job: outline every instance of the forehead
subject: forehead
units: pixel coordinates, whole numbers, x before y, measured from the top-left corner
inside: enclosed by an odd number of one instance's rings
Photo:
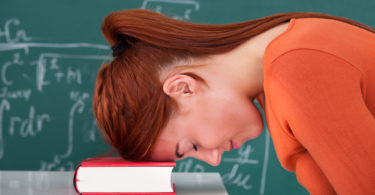
[[[178,142],[178,139],[174,139],[172,138],[166,139],[163,131],[156,141],[154,145],[154,147],[150,157],[152,161],[172,161],[176,160],[175,152],[176,146]]]
[[[176,157],[175,154],[176,145],[183,136],[182,131],[183,133],[183,127],[180,127],[177,122],[175,117],[171,117],[166,124],[159,134],[153,147],[153,149],[150,157],[152,161],[174,161]]]
[[[176,147],[180,140],[184,138],[189,137],[190,133],[191,125],[186,123],[186,119],[180,115],[175,115],[170,117],[168,121],[164,127],[161,131],[153,147],[152,152],[150,158],[154,161],[173,161],[177,159],[176,154]]]

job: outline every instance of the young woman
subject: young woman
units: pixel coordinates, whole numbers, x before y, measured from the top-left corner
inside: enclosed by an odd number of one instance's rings
[[[98,72],[93,101],[94,111],[98,124],[109,142],[124,159],[137,161],[150,160],[158,161],[177,160],[187,157],[194,157],[215,166],[219,164],[223,152],[240,147],[247,140],[255,138],[264,130],[262,116],[252,101],[256,98],[265,113],[267,123],[279,160],[284,168],[296,173],[298,181],[312,194],[375,194],[375,29],[345,18],[320,13],[298,12],[277,14],[241,23],[218,25],[196,24],[172,19],[147,10],[127,10],[112,13],[106,17],[102,26],[102,32],[112,48],[114,57],[112,61],[102,66]]]

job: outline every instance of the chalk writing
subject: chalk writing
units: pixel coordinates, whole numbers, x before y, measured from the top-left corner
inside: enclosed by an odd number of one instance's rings
[[[21,29],[21,30],[14,30],[14,33],[12,37],[12,30],[17,28],[16,27],[21,24],[20,23],[20,21],[18,19],[14,18],[11,19],[7,20],[4,25],[3,30],[0,27],[0,43],[2,40],[2,38],[5,38],[5,42],[10,43],[12,43],[24,41],[26,42],[32,40],[32,38],[27,36],[25,31]]]
[[[36,115],[35,112],[36,112],[34,107],[30,105],[28,116],[28,118],[24,119],[20,117],[16,116],[10,116],[9,123],[10,123],[9,130],[9,135],[11,136],[15,135],[16,130],[18,129],[19,135],[24,138],[30,136],[35,136],[42,131],[44,122],[50,122],[50,116],[47,114],[40,114]],[[4,145],[3,141],[4,125],[3,121],[4,113],[5,110],[10,111],[11,107],[10,103],[5,99],[4,98],[1,102],[0,107],[0,159],[3,157],[4,153]]]
[[[236,162],[242,164],[257,164],[259,163],[258,160],[250,159],[250,154],[254,152],[254,148],[250,145],[246,145],[246,147],[241,147],[238,151],[238,158],[224,158],[223,161],[226,162]]]
[[[85,104],[84,100],[89,98],[89,97],[88,93],[84,92],[80,92],[74,91],[71,92],[70,93],[70,98],[75,101],[75,102],[71,108],[69,113],[68,138],[67,149],[65,153],[65,154],[58,155],[54,155],[53,162],[48,162],[42,161],[41,164],[41,170],[50,170],[54,169],[63,170],[69,169],[67,170],[72,170],[75,168],[74,167],[72,162],[68,162],[63,165],[62,164],[62,159],[66,159],[72,154],[73,148],[74,125],[75,114],[82,114],[85,108]]]
[[[57,54],[59,53],[42,53],[37,61],[33,61],[32,64],[36,65],[36,73],[37,77],[36,82],[36,87],[38,91],[42,92],[44,87],[51,84],[52,81],[45,78],[47,77],[48,70],[54,72],[53,75],[58,83],[60,83],[63,77],[66,76],[66,84],[70,84],[74,83],[80,85],[82,84],[82,75],[80,69],[75,69],[68,67],[66,71],[61,70],[58,64],[58,59],[72,59],[93,60],[104,59],[108,57],[104,56],[82,55]],[[49,61],[48,58],[52,58]]]
[[[204,166],[203,166],[199,164],[195,164],[194,166],[193,161],[190,157],[190,159],[185,160],[178,165],[177,170],[179,172],[203,172],[205,171]]]
[[[21,117],[15,116],[10,117],[10,122],[9,135],[13,136],[18,125],[20,134],[21,137],[35,136],[42,131],[43,125],[43,123],[48,122],[52,121],[51,120],[50,116],[47,114],[40,114],[35,116],[35,108],[32,106],[30,106],[28,117],[27,119],[22,119]],[[34,128],[35,124],[36,122],[36,128],[35,126]]]
[[[191,13],[194,11],[198,11],[200,6],[199,2],[194,0],[144,0],[142,5],[141,8],[144,9],[149,9],[153,7],[155,12],[162,13],[163,11],[163,6],[180,5],[183,7],[182,11],[178,13],[174,13],[173,15],[169,14],[169,17],[180,20],[190,20],[191,18]],[[172,10],[176,11],[176,8]]]
[[[97,141],[96,138],[97,136],[96,135],[98,131],[97,130],[96,125],[97,127],[95,120],[92,120],[91,123],[90,128],[87,129],[87,127],[83,129],[87,130],[86,131],[83,137],[83,141],[86,143],[88,143],[92,142],[92,143]]]
[[[258,160],[252,159],[250,158],[252,153],[254,153],[255,149],[250,144],[246,144],[239,149],[237,151],[238,157],[236,158],[223,158],[223,162],[232,163],[234,163],[230,172],[226,173],[222,176],[224,183],[225,183],[229,185],[234,185],[238,187],[242,188],[245,190],[249,190],[253,188],[253,187],[250,183],[250,174],[248,173],[245,174],[240,172],[239,169],[240,164],[245,164],[256,165],[259,163]]]
[[[20,60],[20,54],[18,53],[14,53],[13,56],[13,61],[9,61],[4,63],[1,69],[1,80],[3,84],[8,85],[8,86],[13,84],[13,82],[8,79],[6,75],[8,68],[12,67],[12,66],[16,65],[20,66],[23,65],[23,61]]]
[[[55,155],[52,162],[41,161],[40,166],[40,171],[50,171],[54,170],[59,171],[73,171],[75,167],[74,168],[74,163],[70,161],[63,162],[61,157]]]
[[[251,189],[252,187],[252,185],[248,184],[248,183],[250,179],[250,174],[246,174],[240,173],[238,172],[239,164],[236,163],[232,168],[231,172],[227,173],[222,176],[223,182],[226,183],[233,185],[236,185],[237,187],[241,187],[247,190]]]
[[[234,185],[241,188],[248,190],[253,189],[253,185],[251,183],[251,174],[247,173],[242,173],[239,171],[240,165],[244,164],[245,165],[259,165],[259,159],[252,159],[251,156],[255,151],[255,149],[252,145],[248,144],[243,146],[237,151],[238,157],[236,158],[223,158],[223,161],[229,163],[234,163],[230,172],[226,173],[222,176],[225,184]],[[264,194],[265,188],[267,168],[268,166],[268,161],[270,142],[270,138],[269,133],[265,130],[265,153],[263,159],[263,163],[261,168],[262,172],[260,180],[260,188],[259,192],[261,195]]]
[[[0,51],[7,51],[23,49],[27,55],[29,53],[29,49],[33,47],[38,48],[91,48],[107,50],[109,49],[109,46],[105,45],[86,43],[36,43],[30,42],[33,38],[26,35],[26,31],[21,29],[21,30],[14,28],[22,23],[17,18],[13,18],[6,21],[4,25],[4,30],[0,29]],[[3,38],[5,38],[5,43],[3,43]],[[12,37],[13,34],[13,39]]]
[[[9,102],[5,99],[3,99],[2,101],[1,99],[0,108],[0,159],[2,159],[4,155],[4,145],[3,132],[4,134],[3,130],[3,126],[4,122],[3,124],[4,111],[8,111],[10,110],[10,106]]]
[[[1,79],[3,83],[4,84],[10,86],[8,85],[12,85],[13,82],[7,79],[6,74],[6,72],[8,68],[9,67],[13,64],[11,62],[7,62],[3,64],[1,71],[1,78],[3,79]]]
[[[92,75],[85,75],[88,70],[85,66],[91,66],[84,61],[92,61],[96,65],[91,69],[95,70],[104,60],[108,60],[112,57],[105,55],[80,55],[79,53],[69,54],[65,53],[64,50],[77,48],[94,50],[96,54],[98,50],[108,50],[109,46],[105,45],[86,43],[46,43],[30,42],[35,40],[22,28],[22,24],[20,20],[16,18],[12,18],[5,21],[4,25],[0,26],[0,51],[7,51],[7,57],[0,58],[0,80],[1,84],[0,91],[0,161],[4,156],[4,133],[8,136],[17,136],[22,138],[43,136],[47,124],[65,120],[67,136],[66,145],[66,150],[61,154],[53,154],[51,160],[42,160],[40,163],[40,170],[74,170],[74,163],[68,160],[74,149],[74,132],[79,124],[78,120],[84,120],[91,121],[92,124],[87,139],[95,141],[96,134],[93,133],[95,123],[92,116],[88,117],[81,117],[87,109],[85,109],[89,103],[91,95],[87,92],[81,90],[80,86],[85,85],[85,82],[93,83],[93,79],[96,79]],[[55,101],[56,97],[65,97],[69,100],[73,101],[70,108],[58,110],[58,115],[54,109],[48,109],[49,105],[53,105],[56,109],[60,103]],[[42,49],[42,52],[36,54],[30,55],[30,50],[33,48]],[[54,53],[43,51],[49,48],[59,49],[62,52]],[[60,107],[67,108],[69,105],[64,106],[64,102]],[[40,111],[47,108],[47,112]],[[90,76],[90,80],[84,77]],[[58,90],[54,89],[58,86]],[[56,92],[61,94],[57,95]]]
[[[20,89],[12,91],[9,91],[7,87],[4,87],[0,89],[0,98],[5,99],[24,99],[25,101],[29,101],[30,97],[32,93],[32,89],[28,88],[29,89]]]
[[[76,83],[81,85],[82,84],[81,73],[79,69],[73,70],[72,71],[71,67],[68,67],[67,76],[67,83],[70,84],[73,82],[77,82]]]

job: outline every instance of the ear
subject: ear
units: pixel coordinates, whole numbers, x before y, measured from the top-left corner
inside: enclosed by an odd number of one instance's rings
[[[183,75],[179,74],[178,75],[174,75],[169,78],[164,82],[163,87],[163,91],[169,96],[175,98],[192,96],[194,94],[198,91],[199,84],[198,81],[191,77],[187,75]]]

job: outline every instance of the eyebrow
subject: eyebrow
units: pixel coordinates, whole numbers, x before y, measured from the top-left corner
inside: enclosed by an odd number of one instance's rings
[[[183,157],[184,154],[179,154],[178,152],[179,148],[179,144],[176,144],[175,154],[177,158],[179,158]]]

